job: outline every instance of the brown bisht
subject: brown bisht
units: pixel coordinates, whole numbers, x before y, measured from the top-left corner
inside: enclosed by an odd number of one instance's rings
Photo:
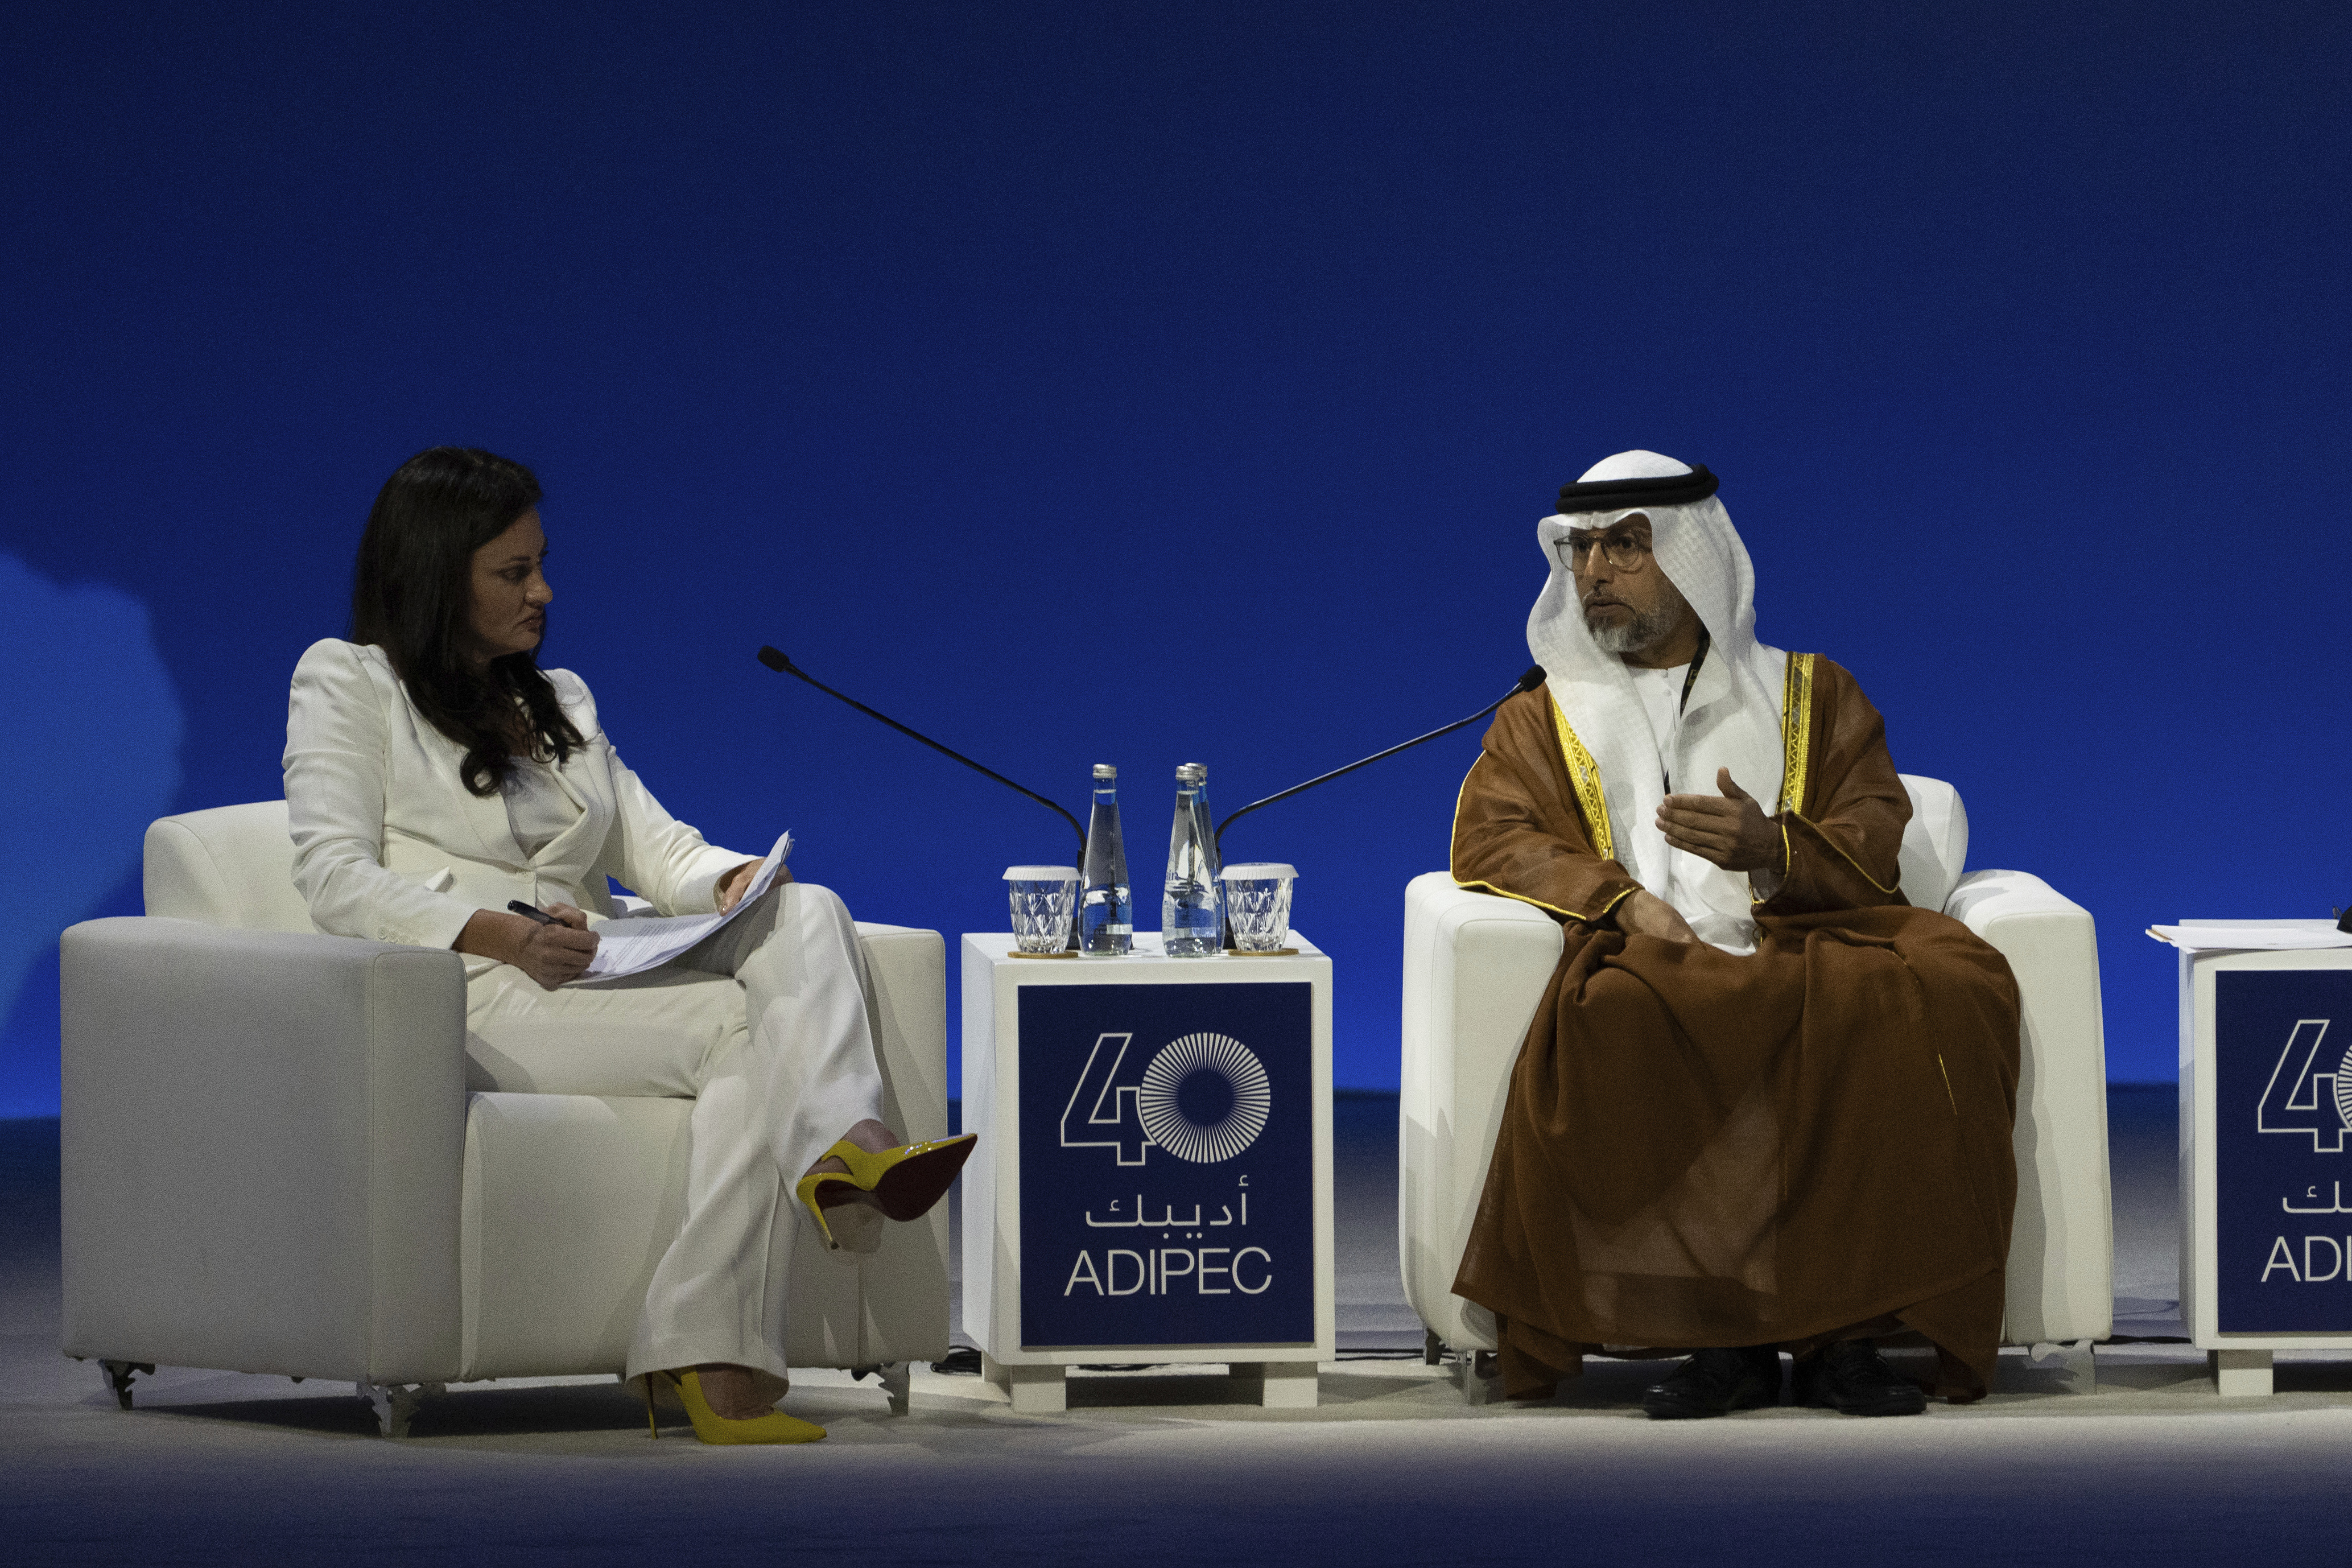
[[[1562,921],[1566,947],[1517,1062],[1488,1177],[1454,1289],[1497,1314],[1507,1394],[1538,1397],[1601,1347],[1675,1349],[1778,1343],[1799,1352],[1842,1336],[1916,1331],[1942,1352],[1937,1392],[1964,1400],[1986,1392],[1998,1349],[2015,1178],[2011,1141],[2019,1068],[2019,1001],[2006,960],[1955,921],[1907,904],[1898,889],[1897,854],[1910,804],[1885,746],[1883,721],[1847,672],[1826,659],[1791,655],[1787,781],[1780,812],[1790,870],[1776,897],[1755,907],[1759,949],[1749,956],[1619,932],[1605,917],[1638,886],[1596,843],[1571,768],[1579,768],[1606,843],[1606,813],[1589,756],[1547,689],[1515,696],[1499,710],[1459,796],[1451,854],[1456,881],[1537,904]]]

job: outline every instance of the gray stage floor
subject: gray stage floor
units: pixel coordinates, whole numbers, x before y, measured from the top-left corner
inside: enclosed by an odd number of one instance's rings
[[[121,1414],[92,1370],[57,1354],[56,1123],[0,1123],[0,1540],[6,1563],[490,1560],[639,1563],[656,1557],[823,1555],[896,1563],[1326,1560],[1381,1562],[2209,1562],[2259,1552],[2273,1563],[2341,1562],[2347,1554],[2330,1503],[2352,1462],[2352,1363],[2286,1360],[2271,1400],[2221,1402],[2186,1346],[2145,1342],[2102,1348],[2097,1394],[2072,1394],[2012,1353],[1993,1398],[1885,1423],[1780,1408],[1706,1423],[1652,1425],[1629,1405],[1659,1363],[1601,1363],[1551,1405],[1470,1409],[1419,1360],[1345,1358],[1324,1370],[1320,1409],[1271,1413],[1243,1405],[1221,1369],[1171,1369],[1077,1380],[1066,1417],[1017,1417],[972,1378],[917,1373],[914,1416],[888,1418],[879,1394],[835,1373],[800,1375],[792,1406],[831,1427],[828,1442],[802,1449],[727,1450],[646,1438],[636,1406],[611,1382],[484,1386],[427,1405],[407,1442],[383,1442],[352,1394],[268,1378],[164,1368]],[[1418,1342],[1393,1266],[1394,1100],[1349,1098],[1339,1104],[1340,1326],[1357,1352]],[[2122,1336],[2175,1335],[2173,1116],[2170,1089],[2112,1091]]]

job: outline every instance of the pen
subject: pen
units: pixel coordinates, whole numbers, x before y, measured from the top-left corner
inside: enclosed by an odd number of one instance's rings
[[[520,900],[509,900],[507,907],[509,911],[520,914],[544,925],[556,925],[563,923],[554,917],[529,903]]]

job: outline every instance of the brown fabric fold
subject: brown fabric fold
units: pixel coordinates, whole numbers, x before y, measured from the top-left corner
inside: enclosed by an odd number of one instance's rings
[[[1918,1331],[1944,1352],[1938,1393],[1970,1399],[1990,1384],[2001,1325],[2004,1268],[2016,1184],[2011,1141],[2019,1065],[2019,1004],[2007,962],[1954,920],[1907,905],[1897,888],[1897,852],[1910,805],[1885,746],[1883,722],[1847,671],[1818,659],[1806,791],[1780,818],[1790,846],[1790,871],[1774,900],[1757,907],[1759,951],[1748,956],[1618,932],[1607,912],[1637,886],[1621,865],[1596,856],[1564,762],[1549,692],[1539,689],[1506,701],[1461,792],[1452,849],[1456,881],[1535,902],[1562,921],[1567,943],[1516,1067],[1486,1187],[1454,1289],[1498,1315],[1506,1385],[1538,1394],[1601,1344],[1685,1349],[1773,1343],[1807,1349],[1882,1320]]]

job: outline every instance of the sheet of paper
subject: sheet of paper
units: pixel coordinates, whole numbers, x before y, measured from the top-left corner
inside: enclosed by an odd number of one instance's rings
[[[772,888],[793,847],[789,831],[781,837],[758,869],[749,889],[729,912],[683,916],[629,915],[608,920],[595,927],[600,945],[585,973],[571,984],[586,984],[643,973],[682,954],[748,909]]]
[[[2151,937],[2189,951],[2301,951],[2352,947],[2352,935],[2316,922],[2305,925],[2203,924],[2191,922],[2176,925],[2155,925],[2147,931]]]

